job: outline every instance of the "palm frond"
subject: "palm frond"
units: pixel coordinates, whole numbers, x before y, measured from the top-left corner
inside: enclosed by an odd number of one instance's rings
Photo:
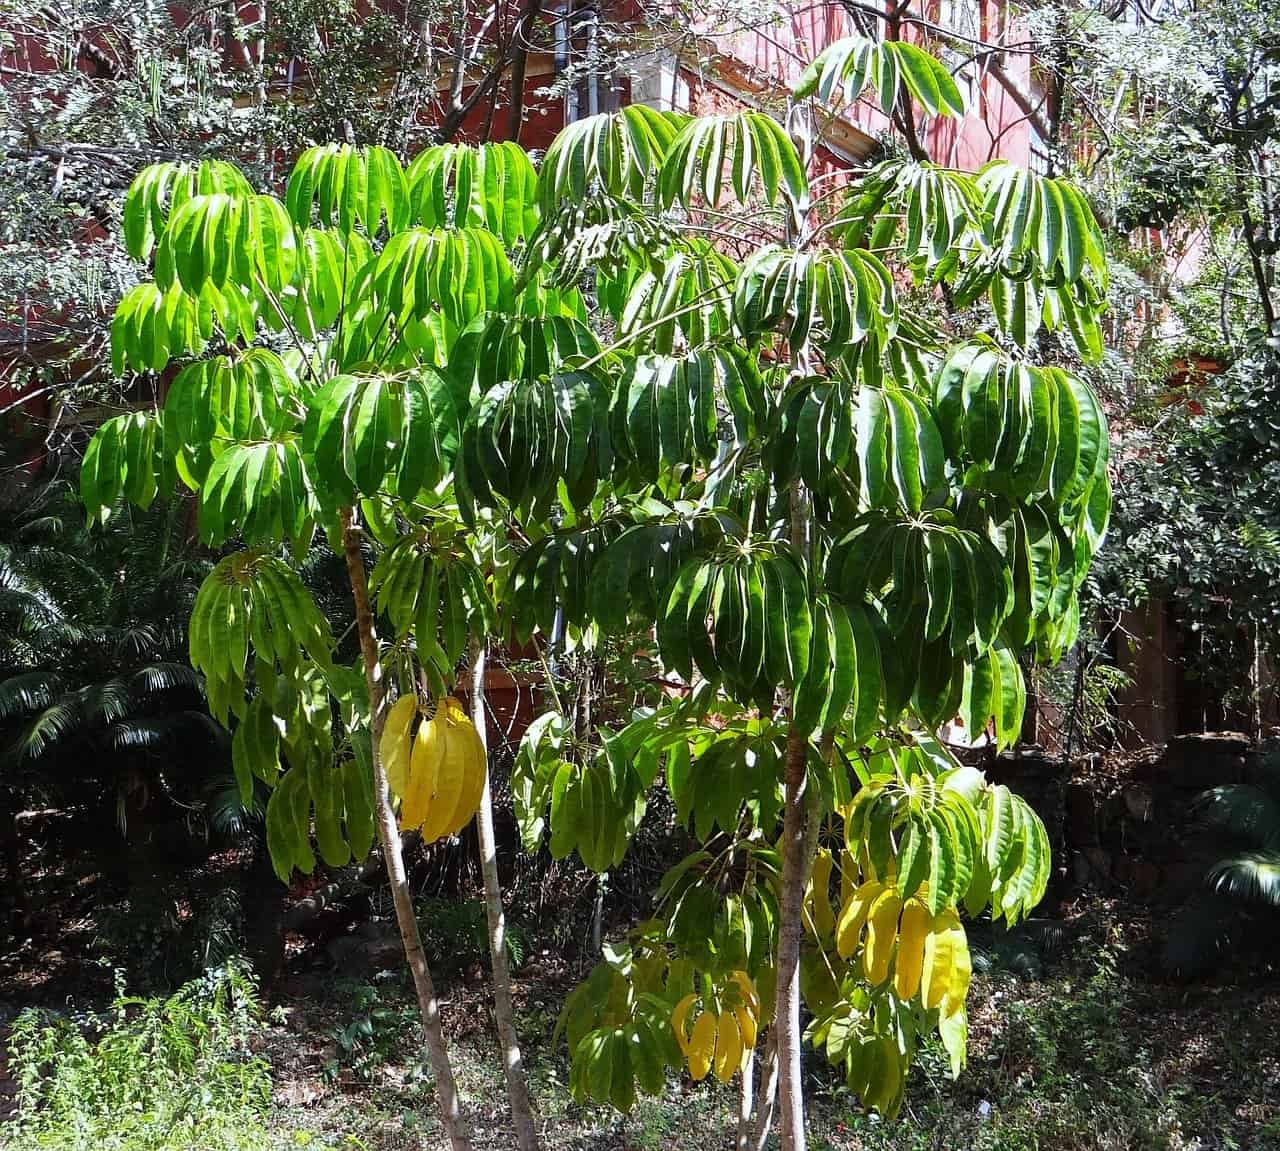
[[[152,695],[177,689],[186,689],[204,697],[204,678],[188,664],[164,661],[152,663],[135,670],[129,678],[130,687],[142,694]]]
[[[53,746],[66,740],[76,733],[83,733],[86,725],[85,702],[80,692],[65,693],[34,717],[15,740],[14,747],[20,759],[35,760],[47,753]]]
[[[1250,784],[1234,784],[1216,787],[1199,795],[1193,807],[1194,812],[1204,826],[1261,847],[1273,845],[1280,846],[1280,802],[1261,788]]]
[[[1045,957],[1050,957],[1060,952],[1065,948],[1071,937],[1071,933],[1067,924],[1059,920],[1037,918],[1026,920],[1021,926],[1026,935],[1036,944]]]
[[[107,733],[107,744],[113,751],[150,751],[170,744],[173,733],[173,726],[169,717],[123,720],[110,726]]]
[[[1218,861],[1207,872],[1206,881],[1212,890],[1235,900],[1259,904],[1280,909],[1280,852],[1272,850],[1261,850],[1241,853]]]
[[[136,700],[127,681],[122,678],[114,678],[103,683],[87,685],[78,691],[85,701],[85,715],[103,727],[121,722],[129,716],[136,705]]]
[[[118,636],[115,649],[117,658],[122,660],[153,656],[159,645],[161,626],[155,621],[145,621],[131,624],[122,629]]]
[[[54,673],[43,671],[35,671],[13,676],[0,683],[0,720],[13,719],[50,706],[63,689],[63,679]]]
[[[211,831],[220,836],[235,839],[243,837],[260,827],[265,817],[265,805],[260,790],[256,788],[248,808],[243,804],[239,786],[234,776],[228,773],[211,778],[204,793],[205,816]]]

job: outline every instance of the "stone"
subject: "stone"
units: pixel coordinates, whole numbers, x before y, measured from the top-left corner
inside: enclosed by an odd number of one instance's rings
[[[1177,788],[1198,791],[1222,784],[1240,782],[1244,779],[1250,745],[1248,737],[1241,733],[1205,733],[1179,736],[1169,741],[1161,766],[1161,774],[1166,784]]]
[[[1150,822],[1154,815],[1155,803],[1154,797],[1151,787],[1146,784],[1140,783],[1127,786],[1123,793],[1124,803],[1130,817],[1142,823]]]

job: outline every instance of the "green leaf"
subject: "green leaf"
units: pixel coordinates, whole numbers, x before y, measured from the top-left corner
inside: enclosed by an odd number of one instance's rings
[[[941,62],[917,45],[904,41],[875,41],[857,35],[830,43],[803,72],[794,89],[797,99],[816,94],[822,101],[830,103],[839,91],[850,105],[858,99],[868,81],[875,83],[882,110],[888,115],[893,112],[901,85],[932,115],[964,115],[964,101],[948,70]]]
[[[758,111],[743,111],[731,115],[702,117],[688,121],[667,146],[658,180],[659,203],[667,209],[677,202],[688,208],[698,196],[710,206],[720,205],[725,166],[732,170],[730,186],[739,204],[747,205],[753,173],[757,177],[765,203],[773,206],[782,190],[791,205],[798,206],[807,202],[808,184],[799,155],[785,130],[771,117]]]
[[[551,143],[539,169],[537,191],[541,212],[550,216],[564,200],[580,202],[587,198],[595,185],[608,197],[640,199],[648,179],[657,171],[669,146],[688,117],[678,113],[657,111],[636,103],[617,112],[588,117],[565,126]]]

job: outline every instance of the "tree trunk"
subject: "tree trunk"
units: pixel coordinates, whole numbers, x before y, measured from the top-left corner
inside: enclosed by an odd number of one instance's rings
[[[775,1013],[773,1025],[779,1066],[779,1089],[783,1151],[804,1151],[805,1145],[803,1093],[801,1075],[800,991],[799,983],[803,900],[808,868],[805,852],[807,815],[805,797],[807,742],[806,736],[793,726],[788,735],[786,758],[782,885],[779,909],[779,940]]]
[[[509,1101],[518,1151],[537,1151],[538,1141],[516,1029],[505,935],[505,917],[499,881],[490,779],[487,771],[477,821],[494,989],[495,1015],[501,1048]],[[485,711],[485,645],[479,641],[473,641],[471,652],[471,705],[474,724],[487,751],[487,727]]]
[[[749,1146],[749,1151],[764,1151],[772,1127],[778,1088],[778,1062],[775,1030],[770,1027],[766,1037],[764,1055],[760,1073],[760,1081],[754,1128]]]
[[[751,1120],[754,1108],[754,1077],[757,1063],[755,1052],[751,1051],[747,1055],[740,1072],[740,1089],[738,1113],[734,1147],[735,1151],[751,1151]]]
[[[591,934],[592,957],[602,955],[603,945],[604,884],[607,878],[607,874],[596,874]]]
[[[439,1114],[453,1151],[472,1151],[467,1122],[462,1114],[448,1050],[440,1022],[439,1006],[420,935],[407,880],[401,843],[379,746],[385,716],[386,700],[373,617],[358,534],[353,526],[349,508],[340,513],[344,554],[354,602],[356,624],[369,692],[371,751],[373,769],[376,824],[403,946],[415,987],[423,1029],[435,1077]]]

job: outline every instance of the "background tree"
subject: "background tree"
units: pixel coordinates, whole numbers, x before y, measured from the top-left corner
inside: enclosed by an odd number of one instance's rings
[[[187,503],[121,515],[106,534],[86,532],[74,493],[64,480],[35,485],[8,485],[0,508],[0,724],[5,750],[3,810],[9,815],[5,835],[14,892],[22,901],[21,850],[13,817],[19,808],[41,800],[80,810],[111,846],[104,854],[110,868],[127,869],[131,856],[121,843],[143,844],[157,824],[201,810],[208,790],[223,776],[226,740],[205,710],[201,678],[191,669],[186,654],[186,621],[199,581],[210,566],[195,556],[187,536]],[[185,769],[177,774],[166,768],[180,749]]]
[[[1260,720],[1253,662],[1275,652],[1277,525],[1272,481],[1276,439],[1273,412],[1277,373],[1275,316],[1277,47],[1280,28],[1267,5],[1052,5],[1036,8],[1028,29],[1050,76],[1058,133],[1054,163],[1083,179],[1102,208],[1114,268],[1107,355],[1092,376],[1116,418],[1123,445],[1117,453],[1116,540],[1100,567],[1097,604],[1110,617],[1155,599],[1171,602],[1196,642],[1185,645],[1188,670],[1231,708]]]

